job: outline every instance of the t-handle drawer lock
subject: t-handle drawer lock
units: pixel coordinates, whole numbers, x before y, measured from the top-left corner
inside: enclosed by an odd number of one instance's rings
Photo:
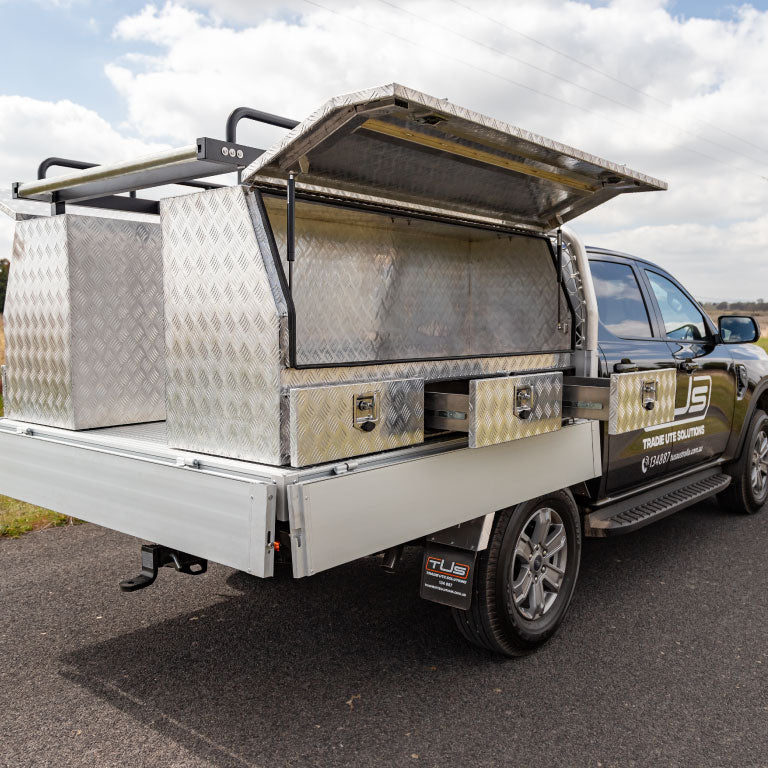
[[[354,395],[353,414],[353,426],[364,431],[369,432],[374,430],[379,419],[379,396],[375,393],[368,392],[368,393]]]
[[[533,405],[533,394],[531,385],[522,385],[515,388],[515,407],[514,412],[517,417],[521,419],[527,419],[531,416]]]
[[[653,410],[655,406],[657,398],[657,384],[656,380],[644,380],[642,387],[642,400],[643,408],[649,411]]]

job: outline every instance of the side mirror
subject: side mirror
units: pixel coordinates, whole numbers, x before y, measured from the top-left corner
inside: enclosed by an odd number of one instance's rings
[[[729,344],[744,343],[752,343],[758,341],[760,337],[760,329],[756,320],[749,316],[742,316],[731,315],[718,317],[718,325],[720,337],[723,343]]]

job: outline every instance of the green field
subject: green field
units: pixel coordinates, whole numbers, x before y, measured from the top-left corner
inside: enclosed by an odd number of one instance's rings
[[[74,524],[76,521],[72,518],[57,514],[57,513],[4,496],[0,496],[0,538],[5,537],[15,538],[26,532],[48,528]],[[2,398],[0,394],[0,416],[2,413]]]

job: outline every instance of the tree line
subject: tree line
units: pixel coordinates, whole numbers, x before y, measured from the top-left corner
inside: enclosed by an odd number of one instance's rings
[[[704,306],[707,310],[730,311],[740,311],[748,314],[753,313],[768,312],[768,303],[761,298],[754,301],[738,301],[730,302],[724,301],[716,303],[712,302],[708,302]]]

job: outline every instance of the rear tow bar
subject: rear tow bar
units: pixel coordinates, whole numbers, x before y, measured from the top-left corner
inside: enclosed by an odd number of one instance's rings
[[[124,580],[119,583],[120,589],[125,592],[131,592],[148,587],[156,580],[159,568],[172,566],[179,572],[191,575],[201,575],[207,571],[207,560],[156,544],[150,544],[141,546],[141,573],[133,578]]]

